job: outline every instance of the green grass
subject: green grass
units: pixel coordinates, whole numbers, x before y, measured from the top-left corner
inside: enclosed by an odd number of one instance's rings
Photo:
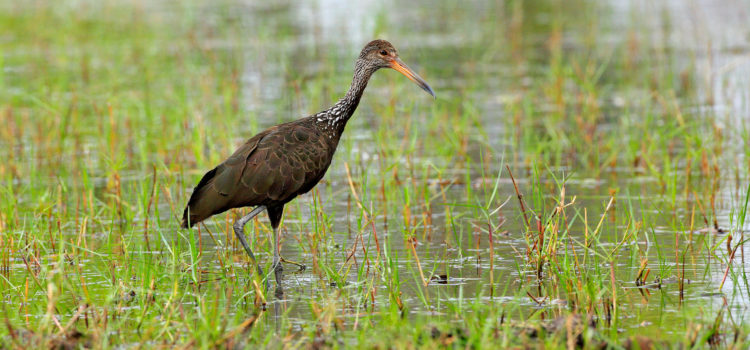
[[[310,4],[134,3],[132,2],[0,3],[0,139],[0,286],[4,326],[0,328],[0,347],[174,347],[368,348],[633,347],[631,342],[673,348],[746,347],[750,328],[742,313],[750,299],[744,259],[750,189],[746,154],[748,130],[732,121],[742,118],[746,95],[714,95],[701,72],[707,45],[681,46],[667,39],[680,28],[666,8],[617,10],[597,2],[513,1],[503,4],[421,4],[396,13],[376,5],[352,23],[305,17]],[[373,36],[389,39],[438,93],[435,101],[394,71],[377,72],[345,134],[327,177],[315,190],[287,205],[282,229],[284,257],[307,264],[305,272],[285,271],[287,301],[264,292],[230,226],[246,209],[219,215],[194,230],[179,229],[178,221],[190,190],[203,173],[228,156],[239,143],[266,127],[316,112],[344,95],[358,49]],[[271,229],[264,214],[247,225],[251,244],[266,272],[270,266]],[[713,77],[726,86],[744,83],[718,69]]]

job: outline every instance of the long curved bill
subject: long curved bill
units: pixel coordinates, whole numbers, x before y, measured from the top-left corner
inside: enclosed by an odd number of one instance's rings
[[[421,88],[431,95],[436,98],[435,94],[431,87],[417,74],[414,72],[404,63],[398,58],[395,58],[391,63],[391,68],[401,73],[414,82]]]

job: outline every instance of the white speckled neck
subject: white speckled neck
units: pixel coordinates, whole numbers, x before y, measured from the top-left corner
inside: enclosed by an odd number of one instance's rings
[[[322,124],[323,129],[338,133],[337,138],[342,133],[347,122],[353,114],[357,107],[369,80],[373,72],[378,69],[367,65],[363,60],[358,60],[355,66],[355,73],[350,87],[345,96],[328,109],[317,114],[314,117],[318,123]]]

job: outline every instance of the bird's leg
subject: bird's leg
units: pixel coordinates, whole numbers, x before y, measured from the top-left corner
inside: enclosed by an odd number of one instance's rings
[[[248,214],[237,220],[235,222],[233,226],[236,237],[238,238],[251,260],[256,269],[258,276],[264,277],[262,269],[256,260],[254,255],[247,242],[244,233],[244,227],[248,221],[249,221],[261,212],[267,208],[264,206],[259,206],[254,209]],[[268,282],[265,278],[265,285],[266,291],[268,288]]]
[[[277,284],[277,286],[275,294],[279,297],[283,296],[283,291],[281,282],[283,275],[283,267],[281,263],[280,252],[280,239],[278,230],[278,226],[273,228],[274,242],[274,248],[273,267]]]
[[[283,271],[283,267],[280,261],[280,238],[279,227],[283,211],[283,206],[273,206],[268,208],[269,219],[270,219],[273,230],[274,245],[273,249],[274,253],[272,269],[274,270],[277,286],[275,293],[277,298],[281,298],[283,295],[282,281]]]

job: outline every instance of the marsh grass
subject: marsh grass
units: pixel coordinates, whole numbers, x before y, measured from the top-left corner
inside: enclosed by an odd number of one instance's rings
[[[301,273],[287,267],[287,301],[267,295],[232,233],[231,222],[245,211],[231,210],[192,230],[179,230],[177,221],[191,188],[203,172],[222,160],[239,142],[265,127],[319,110],[339,98],[349,85],[351,59],[361,42],[332,41],[329,24],[310,23],[289,4],[275,5],[190,2],[170,5],[107,1],[51,4],[1,4],[0,27],[2,34],[0,109],[0,287],[4,320],[0,341],[6,347],[115,347],[135,345],[192,348],[269,346],[274,347],[553,347],[744,347],[749,337],[744,315],[749,291],[744,258],[749,190],[745,150],[748,143],[746,113],[712,107],[727,104],[700,75],[701,53],[668,41],[674,25],[666,12],[635,8],[615,21],[616,11],[600,3],[543,1],[417,7],[392,15],[379,8],[371,36],[387,35],[435,87],[440,99],[431,101],[394,72],[378,72],[347,131],[328,175],[316,189],[286,206],[282,255],[308,265]],[[251,244],[266,272],[270,269],[271,227],[263,216],[247,225]],[[406,27],[399,18],[415,14],[425,22]],[[510,20],[497,22],[490,13]]]

